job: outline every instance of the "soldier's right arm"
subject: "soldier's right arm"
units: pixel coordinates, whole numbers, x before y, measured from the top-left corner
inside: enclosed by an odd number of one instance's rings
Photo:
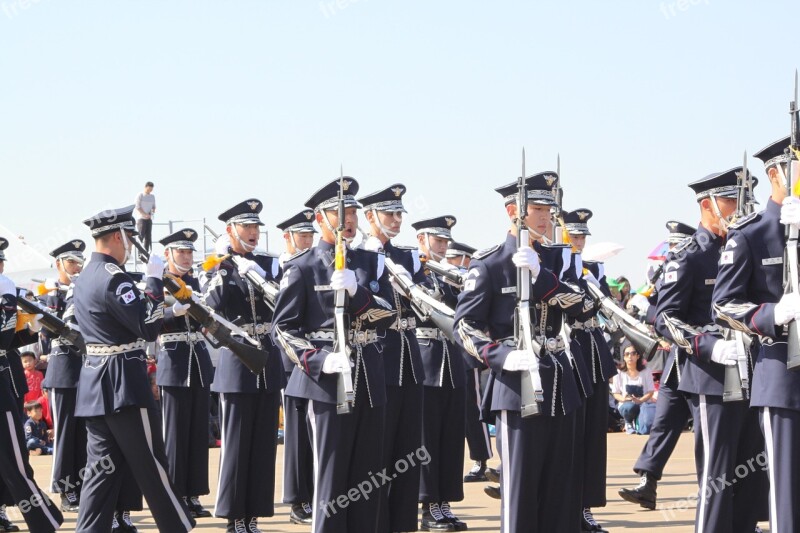
[[[15,336],[15,332],[17,320],[17,315],[16,296],[11,294],[0,295],[0,350],[5,350],[10,349]]]
[[[125,273],[120,272],[112,275],[108,283],[105,298],[107,311],[118,321],[139,337],[149,342],[155,341],[162,327],[164,302],[163,295],[163,281],[153,277],[147,277],[145,293],[141,295],[135,286],[132,278]]]
[[[206,285],[203,296],[203,302],[226,318],[237,318],[227,316],[225,312],[225,308],[229,291],[227,286],[227,282],[231,277],[233,269],[231,261],[226,260],[221,263],[214,274]]]

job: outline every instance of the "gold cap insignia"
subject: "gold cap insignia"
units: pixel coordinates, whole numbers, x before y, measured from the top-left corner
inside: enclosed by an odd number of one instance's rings
[[[195,234],[193,230],[184,230],[183,232],[184,236],[188,239],[191,239]]]
[[[544,178],[548,186],[552,186],[553,184],[557,179],[557,177],[553,175],[545,175]]]
[[[454,218],[448,217],[447,218],[446,216],[445,221],[448,227],[452,227],[455,223],[456,222]]]
[[[77,249],[80,248],[83,243],[79,240],[75,240],[77,241],[73,241],[70,243],[74,246],[73,247]]]
[[[304,211],[303,213],[308,221],[312,219],[314,215],[313,211]]]
[[[351,180],[343,180],[342,183],[342,187],[343,191],[348,191],[349,188],[352,182]]]
[[[393,193],[394,193],[396,197],[400,198],[405,191],[405,188],[401,187],[396,187],[391,189]]]
[[[248,204],[252,211],[256,211],[259,206],[260,206],[260,202],[256,201],[249,201]]]
[[[589,215],[589,213],[585,211],[581,211],[577,213],[577,214],[580,220],[582,221],[587,219]]]

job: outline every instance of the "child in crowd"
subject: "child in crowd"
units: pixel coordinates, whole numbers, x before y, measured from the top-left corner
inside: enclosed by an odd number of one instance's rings
[[[29,418],[24,425],[25,436],[27,445],[30,455],[51,455],[53,450],[52,431],[47,428],[47,424],[42,417],[42,405],[37,401],[33,401],[25,403],[25,409]]]

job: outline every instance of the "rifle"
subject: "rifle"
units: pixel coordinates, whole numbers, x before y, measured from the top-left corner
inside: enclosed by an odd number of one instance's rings
[[[395,281],[402,293],[410,300],[412,308],[419,318],[424,321],[430,319],[451,342],[455,342],[454,329],[454,322],[455,312],[446,305],[433,297],[423,288],[413,282],[409,277],[399,274],[400,269],[392,259],[385,258],[385,265],[390,275]]]
[[[557,154],[557,173],[558,180],[553,190],[554,199],[556,204],[553,215],[553,238],[552,242],[562,244],[570,244],[569,236],[563,218],[563,189],[561,185],[560,154]]]
[[[22,294],[17,300],[17,306],[27,313],[41,315],[40,321],[43,328],[73,344],[81,354],[85,354],[86,350],[85,342],[78,328],[74,325],[66,323],[50,310],[39,302],[26,299]]]
[[[588,289],[592,296],[600,304],[600,311],[606,320],[616,326],[634,346],[644,359],[648,361],[652,359],[657,350],[659,345],[657,340],[652,337],[647,327],[626,312],[592,283],[587,283]]]
[[[253,374],[259,374],[267,364],[268,353],[262,349],[261,344],[241,328],[219,315],[211,308],[202,302],[194,293],[188,294],[184,284],[170,274],[166,274],[163,279],[164,287],[179,301],[190,306],[187,312],[189,316],[201,324],[206,331],[206,337],[214,348],[225,347],[230,349]],[[145,263],[149,258],[149,254],[135,237],[130,239],[139,252],[141,260]]]
[[[790,102],[791,132],[787,178],[787,194],[794,196],[794,189],[799,177],[798,175],[800,170],[796,151],[800,149],[800,110],[798,106],[798,74],[795,70],[794,99]],[[799,281],[800,270],[798,266],[798,228],[791,224],[787,228],[786,255],[787,259],[784,268],[785,288],[796,293],[800,292]],[[795,320],[788,323],[787,362],[787,369],[793,370],[800,367],[800,328]]]
[[[520,394],[521,398],[521,417],[527,417],[542,414],[542,406],[544,399],[538,360],[542,347],[534,341],[532,333],[530,313],[530,290],[531,286],[530,269],[521,266],[517,271],[517,303],[515,315],[515,333],[514,338],[517,348],[528,351],[531,355],[533,362],[533,368],[522,373]],[[525,168],[525,152],[523,147],[522,154],[522,173],[518,179],[517,196],[517,217],[516,221],[517,237],[517,248],[530,245],[529,231],[524,221],[527,214],[528,201]]]
[[[347,296],[345,289],[335,290],[334,299],[334,342],[333,351],[346,353],[349,362],[351,348],[348,342],[349,324],[346,316]],[[345,222],[344,176],[340,165],[340,178],[337,207],[338,221],[336,232],[335,261],[335,271],[345,270],[346,262],[346,244],[344,240]],[[346,364],[339,374],[337,382],[337,414],[350,414],[354,406],[354,393],[350,365]]]
[[[430,259],[424,259],[424,266],[434,273],[440,276],[448,283],[459,289],[463,287],[464,281],[464,274],[454,267],[450,267],[440,262]]]

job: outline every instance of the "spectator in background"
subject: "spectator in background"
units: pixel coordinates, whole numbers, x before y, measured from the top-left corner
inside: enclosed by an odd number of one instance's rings
[[[37,401],[42,395],[42,389],[41,385],[44,378],[43,374],[35,368],[37,362],[37,358],[33,352],[28,351],[20,353],[20,356],[28,388],[28,392],[24,396],[24,402]]]
[[[25,403],[25,408],[28,418],[24,425],[25,438],[30,455],[51,455],[53,450],[52,445],[52,431],[48,429],[46,422],[42,419],[42,407],[39,402],[34,401]]]
[[[643,421],[646,423],[640,425],[639,420],[643,405],[650,403],[655,390],[653,380],[649,370],[645,369],[643,362],[636,348],[626,340],[623,344],[623,361],[620,366],[617,376],[612,378],[611,389],[612,395],[618,403],[617,408],[625,420],[627,433],[637,433],[644,434],[640,429],[646,429],[649,433],[649,425],[646,417],[652,415],[649,411]],[[647,428],[642,428],[644,424]]]
[[[141,237],[143,245],[148,252],[152,249],[152,218],[156,209],[156,204],[155,197],[152,193],[154,186],[153,182],[149,181],[145,184],[144,191],[138,194],[135,203],[135,210],[138,216],[137,229]]]

